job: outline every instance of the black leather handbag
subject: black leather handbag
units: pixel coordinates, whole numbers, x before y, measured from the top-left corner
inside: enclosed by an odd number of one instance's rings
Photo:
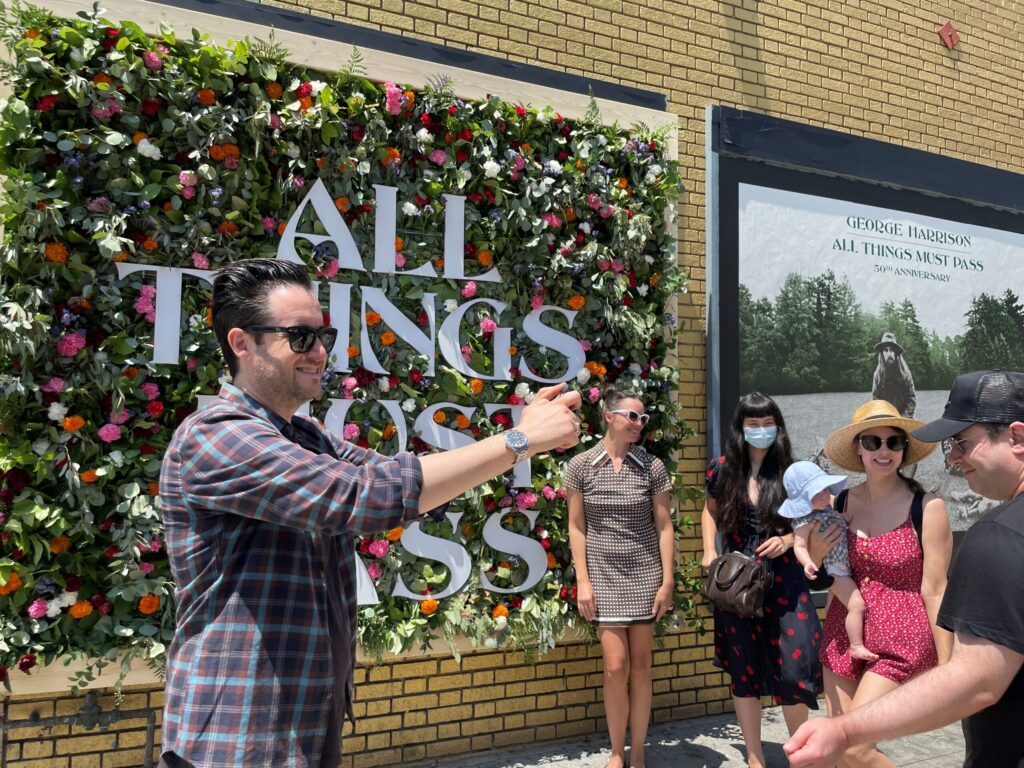
[[[765,597],[772,583],[772,572],[768,563],[740,552],[730,552],[716,558],[709,567],[702,593],[716,608],[736,614],[744,618],[762,618]]]

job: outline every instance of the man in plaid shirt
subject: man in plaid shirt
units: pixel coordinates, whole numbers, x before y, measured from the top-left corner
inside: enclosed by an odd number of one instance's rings
[[[206,768],[281,767],[332,768],[340,763],[343,718],[351,709],[357,604],[354,535],[388,529],[414,519],[536,453],[577,444],[579,393],[564,393],[561,385],[542,390],[523,411],[518,428],[456,450],[418,457],[408,452],[389,458],[338,439],[315,421],[294,414],[302,404],[321,395],[321,379],[338,331],[325,325],[322,309],[303,266],[283,261],[256,259],[234,263],[216,273],[213,294],[213,326],[233,378],[212,406],[190,416],[178,429],[162,463],[160,494],[170,563],[176,584],[176,630],[168,655],[161,766]]]

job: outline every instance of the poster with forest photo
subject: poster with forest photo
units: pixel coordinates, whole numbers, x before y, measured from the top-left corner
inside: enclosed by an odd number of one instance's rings
[[[1024,235],[848,201],[746,184],[739,184],[739,335],[741,392],[758,390],[776,397],[786,419],[796,457],[829,465],[821,452],[828,433],[848,422],[856,406],[877,397],[893,402],[904,415],[927,421],[941,416],[952,380],[961,372],[991,368],[1024,370]],[[954,530],[964,530],[992,503],[973,494],[954,468],[949,467],[940,447],[913,470],[917,481],[946,500]]]

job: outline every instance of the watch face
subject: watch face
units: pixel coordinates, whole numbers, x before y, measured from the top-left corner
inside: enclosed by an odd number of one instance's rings
[[[524,451],[528,445],[528,441],[526,436],[524,433],[517,430],[512,430],[505,433],[505,442],[511,449],[517,452]]]

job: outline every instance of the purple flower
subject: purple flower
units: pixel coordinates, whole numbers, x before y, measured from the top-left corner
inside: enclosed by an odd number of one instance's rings
[[[46,615],[48,608],[47,601],[41,599],[37,599],[28,607],[28,615],[33,619],[40,619]]]
[[[116,424],[108,423],[98,430],[97,435],[102,441],[108,443],[113,442],[121,438],[121,430]]]
[[[379,559],[384,557],[388,554],[390,547],[389,541],[382,539],[376,539],[369,543],[368,548],[369,552]]]
[[[65,380],[59,377],[53,377],[40,387],[41,391],[49,392],[58,394],[63,392],[65,388]]]

